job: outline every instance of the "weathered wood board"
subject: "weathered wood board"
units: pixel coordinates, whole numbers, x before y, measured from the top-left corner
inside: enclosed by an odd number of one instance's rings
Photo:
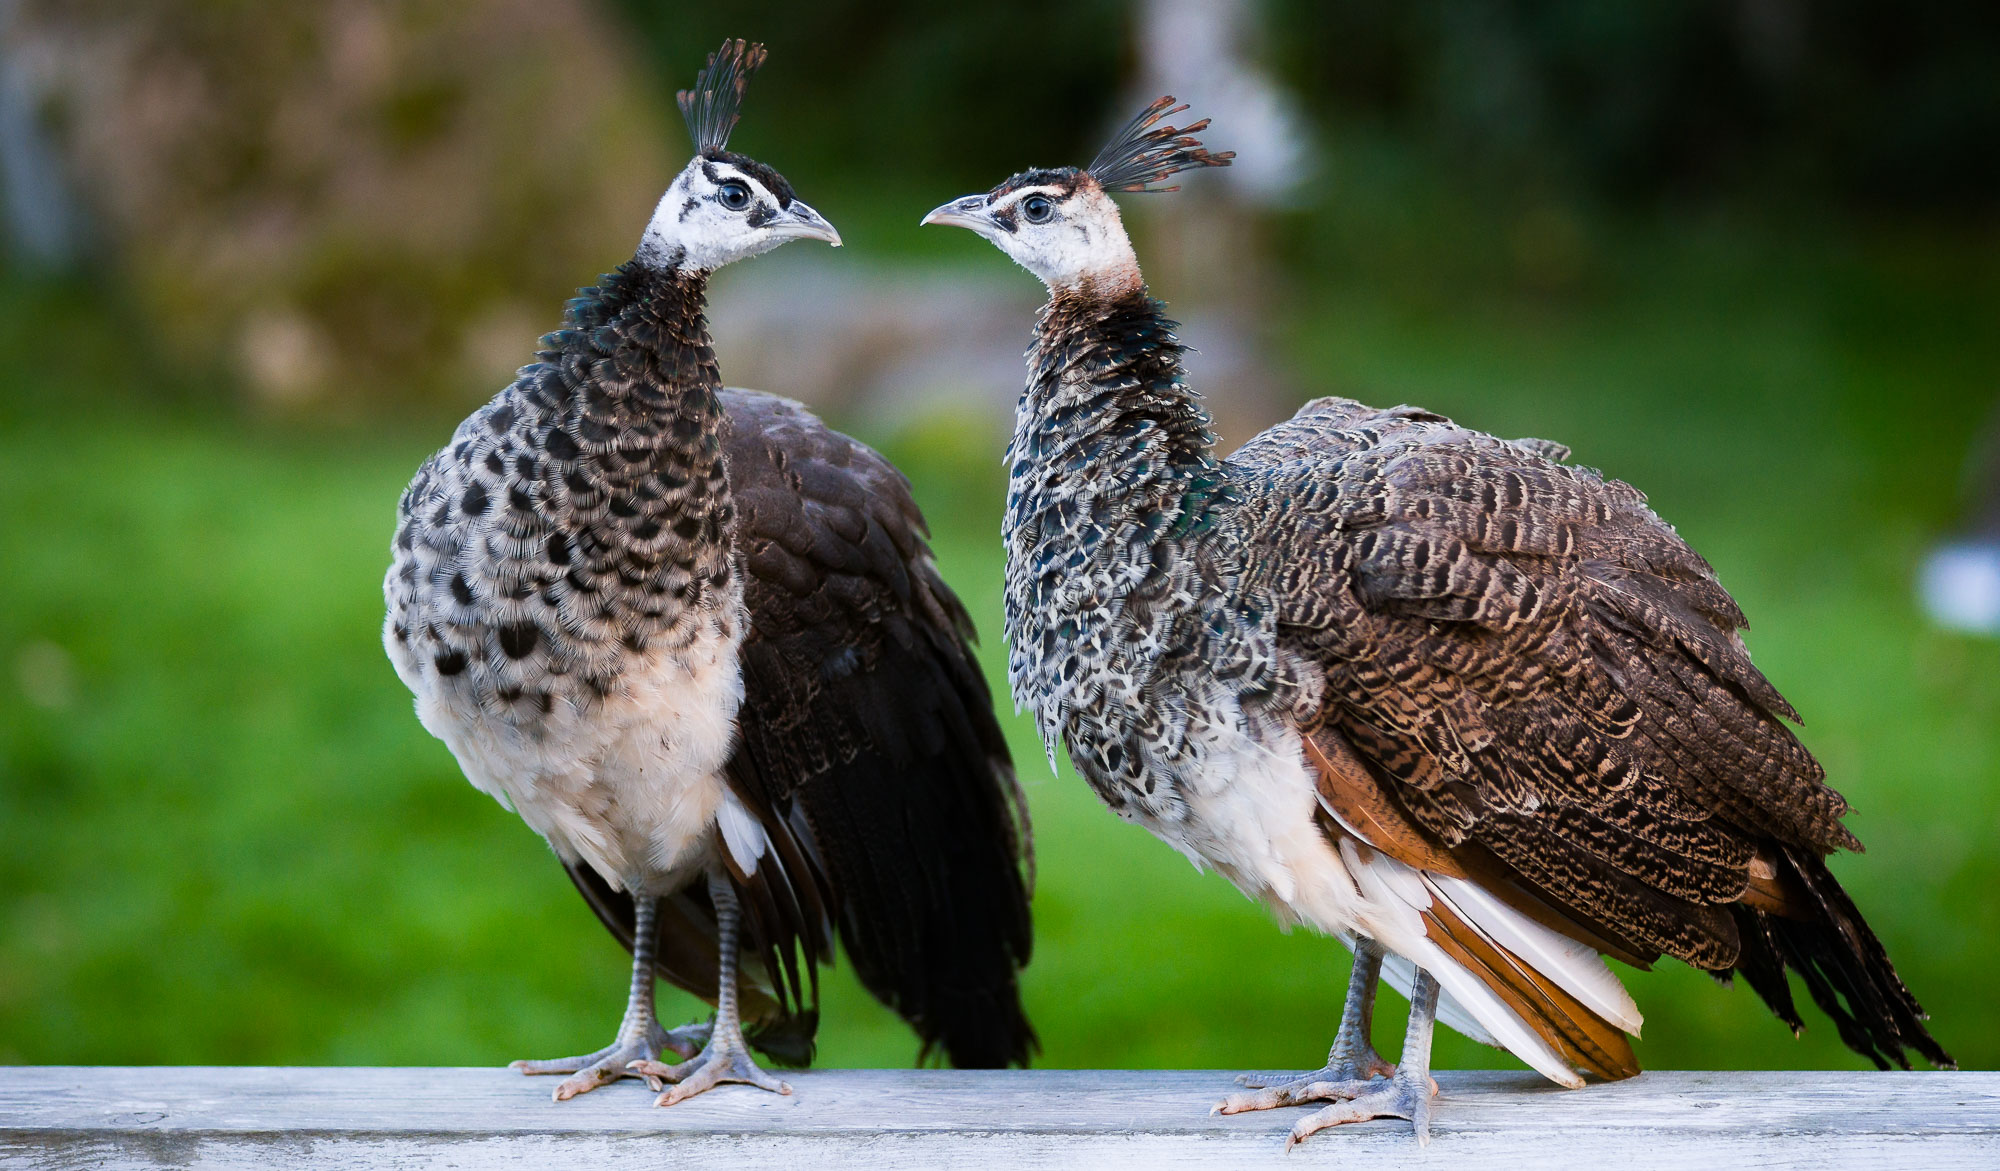
[[[1325,1131],[1287,1157],[1283,1138],[1301,1108],[1222,1118],[1208,1108],[1234,1085],[1228,1073],[1196,1071],[788,1071],[790,1098],[732,1086],[662,1111],[638,1082],[626,1082],[563,1104],[549,1101],[551,1082],[496,1069],[396,1068],[0,1067],[0,1165],[7,1168],[540,1167],[732,1168],[895,1171],[902,1168],[1438,1167],[1458,1171],[1522,1167],[1693,1168],[2000,1168],[2000,1073],[1648,1073],[1633,1081],[1564,1092],[1527,1073],[1443,1073],[1431,1146],[1418,1149],[1405,1123],[1383,1121]]]

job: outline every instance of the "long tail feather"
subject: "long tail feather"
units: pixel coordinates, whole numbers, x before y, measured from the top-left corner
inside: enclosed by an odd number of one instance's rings
[[[1744,947],[1735,968],[1780,1019],[1797,1032],[1804,1027],[1792,995],[1786,971],[1797,974],[1815,1004],[1833,1020],[1844,1044],[1882,1068],[1911,1068],[1906,1050],[1913,1050],[1938,1067],[1956,1069],[1956,1063],[1924,1025],[1927,1016],[1890,963],[1885,949],[1821,858],[1786,848],[1781,857],[1804,896],[1784,914],[1739,903],[1733,908]]]

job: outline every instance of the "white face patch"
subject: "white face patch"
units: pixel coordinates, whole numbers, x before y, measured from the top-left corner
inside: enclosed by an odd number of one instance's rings
[[[1086,282],[1113,289],[1141,281],[1138,264],[1116,204],[1100,189],[1088,182],[1066,198],[1060,188],[1038,186],[1007,193],[988,207],[988,213],[1007,213],[1014,230],[1010,231],[997,223],[979,232],[1052,289],[1072,287]],[[1030,222],[1024,205],[1037,196],[1050,200],[1051,214],[1045,223]]]
[[[659,267],[683,271],[713,271],[733,262],[766,252],[796,238],[814,237],[838,244],[838,237],[813,210],[795,198],[781,209],[778,197],[762,181],[726,160],[696,156],[680,173],[658,203],[642,237],[638,257]]]

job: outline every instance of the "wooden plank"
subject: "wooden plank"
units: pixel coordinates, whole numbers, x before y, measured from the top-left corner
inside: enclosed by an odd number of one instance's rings
[[[1287,1158],[1282,1141],[1300,1108],[1222,1118],[1208,1110],[1233,1084],[1228,1073],[1195,1071],[791,1071],[791,1098],[731,1086],[661,1111],[641,1085],[629,1081],[560,1105],[549,1100],[550,1079],[528,1079],[499,1069],[0,1067],[0,1164],[9,1168],[574,1167],[631,1159],[634,1166],[886,1171],[922,1167],[1187,1167],[1436,1166],[1458,1171],[1539,1166],[1650,1168],[1776,1167],[1820,1171],[1851,1167],[2000,1167],[2000,1073],[1653,1072],[1627,1082],[1565,1092],[1525,1072],[1444,1073],[1430,1148],[1417,1148],[1405,1123],[1386,1121],[1325,1131]]]

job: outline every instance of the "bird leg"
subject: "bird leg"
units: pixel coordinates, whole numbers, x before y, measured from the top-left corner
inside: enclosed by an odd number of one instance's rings
[[[1357,936],[1349,984],[1341,1022],[1329,1054],[1326,1071],[1334,1076],[1363,1081],[1376,1077],[1390,1078],[1396,1074],[1396,1066],[1384,1060],[1375,1049],[1370,1036],[1383,953],[1381,946],[1364,936]]]
[[[1419,1145],[1428,1145],[1430,1137],[1430,1113],[1438,1089],[1429,1072],[1431,1049],[1440,985],[1428,971],[1418,969],[1411,991],[1411,1009],[1397,1073],[1385,1084],[1323,1108],[1294,1124],[1287,1140],[1287,1151],[1318,1131],[1339,1124],[1389,1117],[1410,1119]]]
[[[1226,1114],[1301,1104],[1308,1101],[1355,1097],[1367,1091],[1370,1078],[1395,1076],[1396,1067],[1382,1059],[1371,1044],[1370,1031],[1383,951],[1373,940],[1357,935],[1354,946],[1354,959],[1340,1025],[1323,1069],[1283,1081],[1258,1075],[1241,1075],[1236,1081],[1259,1092],[1232,1095],[1216,1108]]]
[[[649,897],[634,897],[635,917],[632,977],[627,1003],[616,1039],[609,1046],[588,1055],[545,1060],[516,1060],[509,1067],[528,1075],[573,1074],[556,1087],[553,1097],[560,1102],[628,1076],[627,1066],[631,1061],[655,1059],[665,1049],[688,1055],[696,1051],[699,1042],[690,1045],[691,1031],[703,1027],[699,1025],[684,1026],[669,1033],[660,1026],[655,1016],[653,965],[656,901]]]
[[[726,874],[718,870],[709,874],[709,887],[718,925],[719,974],[717,1008],[709,1037],[698,1057],[670,1066],[650,1057],[631,1062],[629,1071],[645,1078],[652,1089],[660,1090],[668,1083],[675,1083],[656,1099],[656,1106],[669,1106],[724,1083],[747,1084],[789,1096],[792,1087],[766,1073],[752,1060],[741,1030],[737,998],[738,938],[741,913],[736,893]]]

